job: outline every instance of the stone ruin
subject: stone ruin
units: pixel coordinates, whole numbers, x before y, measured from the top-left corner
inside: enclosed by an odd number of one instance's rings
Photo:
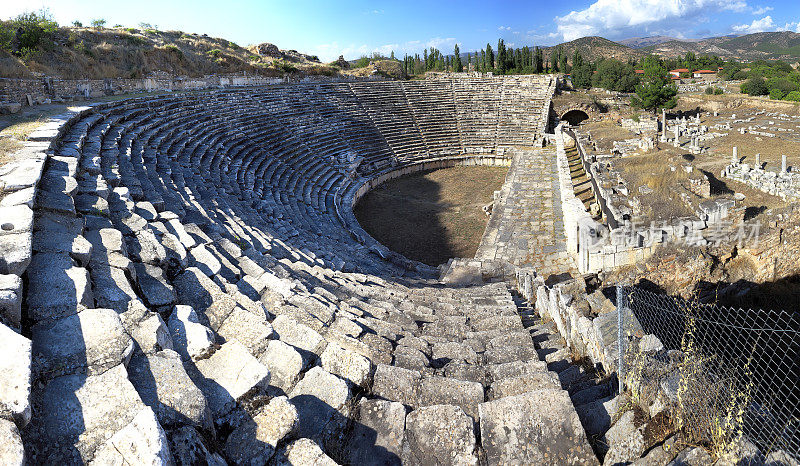
[[[299,84],[137,98],[96,105],[54,118],[36,131],[14,161],[0,167],[0,439],[2,464],[74,463],[157,464],[599,464],[597,452],[609,462],[680,460],[696,450],[666,452],[626,441],[648,425],[614,416],[627,402],[614,381],[571,361],[576,351],[612,372],[616,330],[613,304],[600,293],[585,295],[586,284],[575,278],[553,285],[548,277],[616,263],[622,251],[645,247],[607,242],[599,250],[575,249],[585,234],[600,239],[624,225],[624,215],[597,171],[592,174],[611,229],[586,218],[583,204],[574,196],[561,126],[548,135],[548,111],[557,81],[549,76],[496,77],[477,74],[437,75],[423,81],[337,82]],[[490,221],[475,259],[455,259],[437,269],[404,258],[375,241],[358,224],[351,210],[361,196],[386,180],[412,172],[458,165],[510,166],[507,180],[492,204]],[[670,229],[676,236],[707,225],[703,219]],[[562,317],[581,313],[580,340]]]
[[[713,243],[720,228],[725,226],[732,212],[740,210],[733,199],[704,199],[710,197],[710,182],[704,174],[694,171],[690,163],[681,168],[690,174],[687,185],[673,190],[696,215],[691,217],[672,218],[665,221],[651,222],[635,214],[641,205],[636,193],[631,191],[621,174],[614,168],[609,156],[589,156],[583,148],[586,138],[568,130],[562,136],[574,139],[590,180],[591,188],[603,219],[599,221],[577,201],[571,209],[565,209],[564,215],[567,232],[575,231],[575,235],[568,235],[568,249],[577,261],[577,269],[583,273],[597,272],[638,263],[650,257],[661,244],[678,243],[699,246]],[[684,146],[695,154],[706,152],[701,142],[719,136],[709,132],[706,126],[700,124],[700,116],[667,120],[666,112],[662,110],[661,133],[660,141],[671,143],[677,147]],[[628,153],[648,145],[644,140],[632,139],[623,141],[615,141],[613,153],[624,156]],[[562,174],[562,199],[574,198],[568,170]],[[652,189],[640,185],[638,195],[652,194]]]
[[[752,166],[747,163],[742,163],[742,159],[738,153],[737,147],[734,147],[730,164],[722,170],[721,176],[741,182],[763,192],[779,197],[785,201],[795,202],[800,200],[800,175],[792,170],[787,164],[787,155],[782,155],[780,168],[778,172],[766,170],[766,163],[760,160],[760,154],[755,154],[755,159]]]

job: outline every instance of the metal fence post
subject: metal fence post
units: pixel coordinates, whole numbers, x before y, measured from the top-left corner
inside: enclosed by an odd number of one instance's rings
[[[624,335],[624,308],[626,307],[624,297],[624,291],[622,285],[617,285],[616,288],[617,314],[618,338],[618,388],[620,395],[624,390],[624,378],[625,374],[624,359],[625,348]]]

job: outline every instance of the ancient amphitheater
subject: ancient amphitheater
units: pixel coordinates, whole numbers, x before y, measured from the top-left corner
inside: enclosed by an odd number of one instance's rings
[[[530,297],[531,279],[575,270],[566,239],[564,187],[563,135],[549,127],[550,102],[557,84],[554,76],[500,77],[462,74],[418,81],[330,82],[269,86],[134,98],[96,105],[51,121],[34,133],[19,159],[0,168],[0,355],[0,456],[3,464],[335,464],[598,464],[592,439],[601,438],[611,425],[616,386],[571,361],[554,322],[542,322],[516,290],[517,278]],[[437,270],[395,254],[361,230],[351,210],[357,199],[384,180],[415,171],[463,164],[511,167],[476,258],[457,259]],[[582,299],[586,311],[613,308],[607,299]],[[598,324],[598,359],[608,354],[605,327]]]

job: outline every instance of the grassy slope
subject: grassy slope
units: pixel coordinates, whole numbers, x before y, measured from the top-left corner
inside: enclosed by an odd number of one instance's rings
[[[33,77],[38,73],[66,78],[132,78],[143,77],[154,71],[164,71],[174,74],[194,77],[212,74],[243,72],[271,75],[283,74],[280,63],[271,57],[261,57],[246,49],[224,39],[175,31],[163,31],[117,28],[113,29],[71,28],[62,27],[58,30],[51,46],[44,47],[30,59],[25,61],[0,50],[0,77]],[[333,73],[335,69],[318,63],[302,60],[291,65],[302,71],[313,73]]]

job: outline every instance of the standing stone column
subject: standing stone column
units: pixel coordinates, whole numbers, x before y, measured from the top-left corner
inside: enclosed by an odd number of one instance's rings
[[[783,174],[787,173],[787,157],[784,153],[782,156],[781,154],[781,174]]]
[[[739,163],[738,150],[739,149],[735,146],[734,146],[731,160],[731,164],[736,165]]]
[[[679,130],[680,132],[679,126],[676,125],[675,127],[674,134],[674,147],[679,147]]]
[[[755,168],[760,169],[761,167],[760,153],[757,153],[755,156]]]
[[[662,110],[662,132],[660,140],[662,142],[666,142],[667,140],[666,134],[667,130],[666,113],[665,109],[663,107]]]

